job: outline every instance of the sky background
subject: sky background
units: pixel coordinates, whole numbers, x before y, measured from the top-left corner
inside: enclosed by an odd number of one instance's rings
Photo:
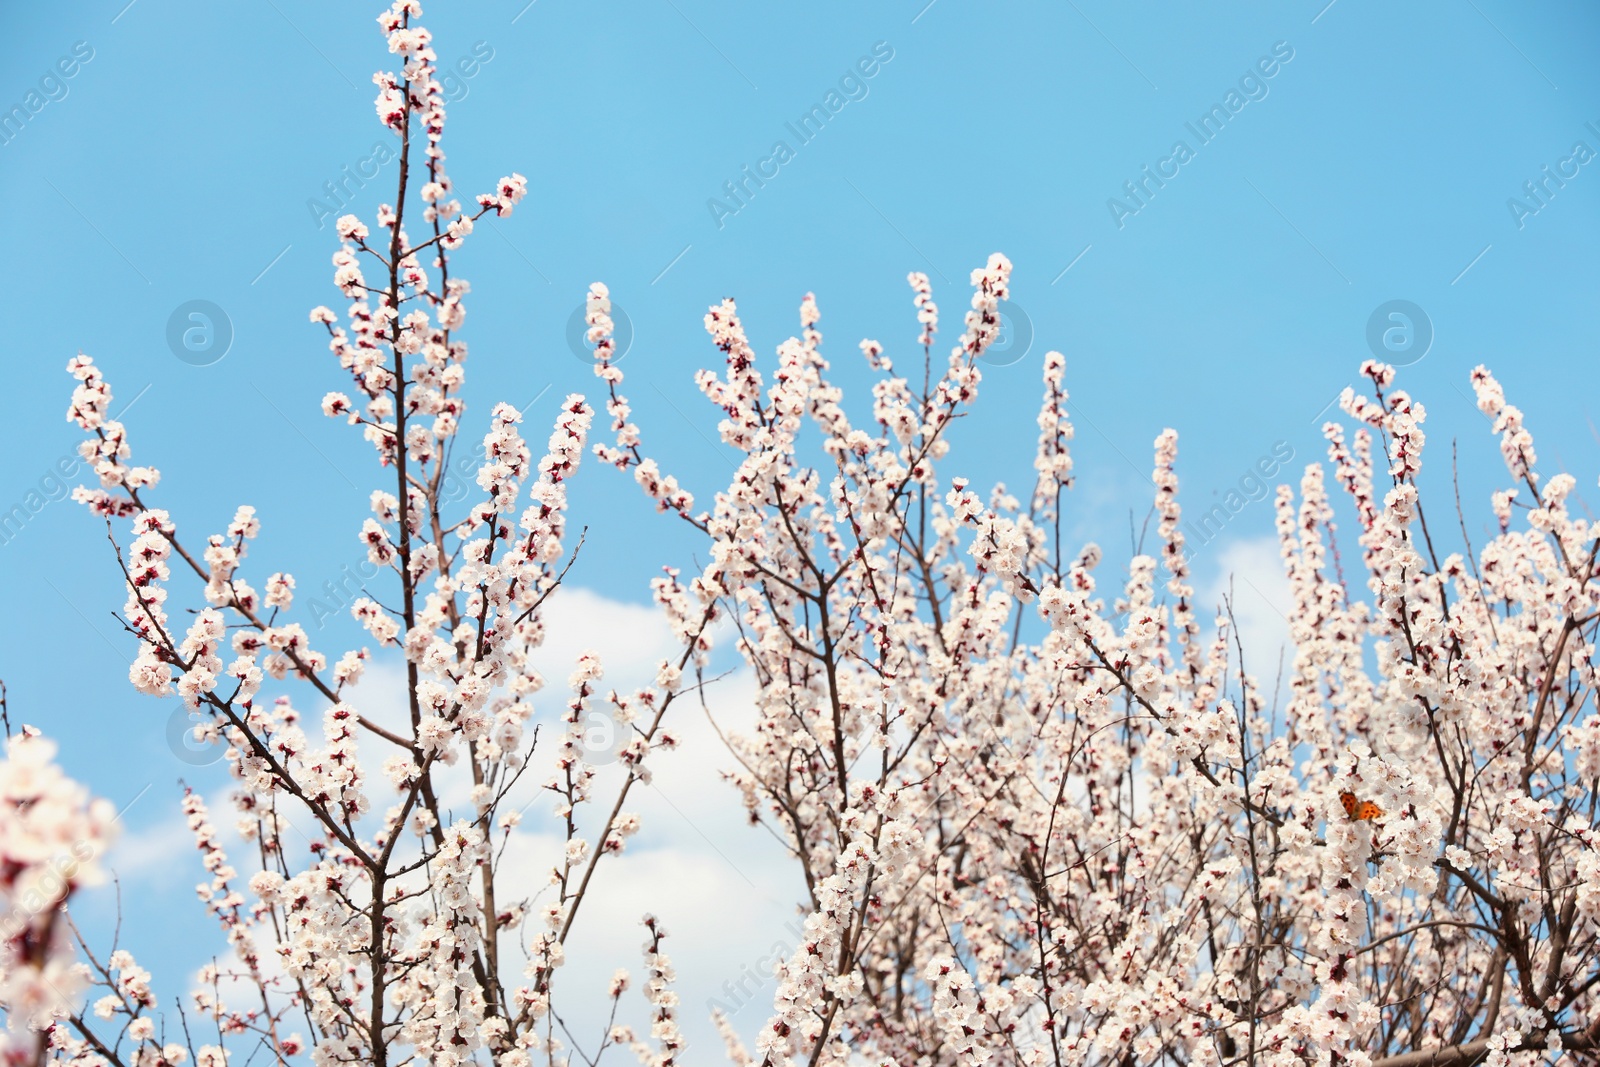
[[[1395,352],[1401,384],[1428,407],[1424,484],[1448,495],[1450,441],[1458,440],[1467,526],[1481,543],[1489,492],[1506,480],[1491,434],[1469,398],[1468,371],[1488,362],[1526,413],[1547,474],[1566,468],[1593,503],[1600,162],[1588,162],[1540,204],[1523,191],[1584,144],[1600,152],[1600,10],[1589,4],[1464,0],[1388,5],[1359,0],[1155,6],[1105,0],[985,5],[955,0],[773,6],[696,0],[478,0],[424,5],[441,65],[479,61],[449,86],[448,166],[464,201],[512,170],[528,176],[528,196],[510,219],[483,223],[451,268],[470,279],[466,442],[476,441],[495,400],[527,405],[528,439],[541,445],[561,397],[596,385],[567,336],[589,282],[604,280],[633,329],[622,367],[648,451],[706,502],[734,463],[691,376],[717,358],[700,322],[707,306],[731,295],[761,355],[797,331],[799,299],[816,292],[826,347],[858,413],[871,380],[854,349],[867,336],[908,357],[917,331],[905,273],[928,272],[943,313],[942,347],[958,339],[970,271],[999,249],[1015,264],[1007,346],[954,436],[963,474],[1029,485],[1043,352],[1065,352],[1078,482],[1065,521],[1075,541],[1098,540],[1119,563],[1150,504],[1151,441],[1167,425],[1179,430],[1182,498],[1191,512],[1210,507],[1276,446],[1293,450],[1290,478],[1320,453],[1322,413],[1367,357],[1373,312],[1395,299],[1420,307],[1432,345]],[[0,19],[0,109],[55,95],[0,139],[0,189],[9,210],[12,404],[0,428],[0,508],[27,512],[0,547],[0,661],[14,721],[35,722],[60,739],[66,768],[129,810],[118,859],[128,942],[172,989],[216,948],[186,890],[200,875],[177,816],[178,778],[225,796],[223,766],[187,763],[167,745],[168,704],[139,697],[124,680],[133,645],[111,617],[124,600],[103,526],[68,501],[49,501],[51,468],[74,449],[65,361],[86,351],[111,378],[138,462],[162,469],[157,499],[197,541],[250,502],[264,525],[250,556],[258,574],[292,569],[304,599],[364,557],[354,537],[380,479],[369,447],[317,404],[344,381],[307,309],[346,304],[330,283],[334,233],[325,188],[392,139],[374,117],[370,73],[389,64],[372,2],[115,0],[71,5],[9,5]],[[713,738],[703,730],[649,802],[631,873],[586,932],[605,953],[593,974],[637,964],[638,914],[651,907],[674,932],[688,1030],[704,1051],[703,1002],[782,934],[799,882],[767,840],[740,826]],[[591,531],[561,610],[564,654],[595,646],[625,674],[647,670],[665,637],[648,604],[648,580],[662,564],[692,565],[697,543],[593,459],[572,486],[573,520]],[[1270,502],[1248,505],[1197,558],[1198,583],[1212,600],[1237,573],[1241,617],[1274,658],[1282,627]],[[175,310],[198,299],[222,309],[232,345],[208,366],[178,358],[166,337]],[[808,144],[788,130],[875,49],[890,57]],[[1188,129],[1276,51],[1279,65],[1209,144]],[[782,139],[795,156],[740,206],[723,189]],[[1183,140],[1194,156],[1141,206],[1123,192]],[[341,613],[311,634],[333,657],[363,638]],[[357,191],[349,208],[367,217],[393,190],[393,165]],[[73,50],[93,56],[60,83],[46,79]],[[106,896],[83,906],[90,924],[110,921]],[[713,702],[738,716],[738,677]],[[365,699],[394,699],[380,669]],[[735,1020],[749,1034],[765,1016],[755,1007]]]

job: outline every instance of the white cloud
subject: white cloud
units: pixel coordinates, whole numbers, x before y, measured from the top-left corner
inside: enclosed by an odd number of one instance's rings
[[[771,1011],[771,954],[793,951],[806,887],[798,865],[768,832],[748,824],[739,793],[720,776],[736,764],[706,717],[709,711],[724,732],[739,732],[753,721],[754,685],[742,667],[707,687],[703,709],[699,694],[685,691],[670,708],[664,725],[680,740],[679,748],[651,756],[652,785],[635,785],[623,809],[640,815],[643,826],[622,855],[603,858],[568,943],[567,962],[555,978],[556,1006],[585,1049],[592,1050],[605,1018],[607,981],[618,967],[636,976],[620,1016],[648,1032],[639,984],[645,913],[654,914],[670,934],[663,946],[679,974],[680,1021],[687,1038],[711,1063],[723,1057],[706,1005],[713,998],[739,1009],[733,1025],[750,1040]],[[547,681],[534,701],[543,732],[513,807],[532,803],[505,856],[498,904],[544,892],[563,843],[543,783],[549,776],[571,669],[580,653],[595,650],[606,667],[601,689],[626,693],[653,682],[659,661],[681,651],[658,607],[618,602],[582,588],[561,587],[545,605],[546,641],[530,660]],[[191,835],[175,802],[169,818],[124,841],[112,858],[124,879],[160,903],[144,921],[190,932],[221,950],[222,941],[187,887],[204,879]],[[396,726],[407,722],[405,664],[390,650],[370,664],[360,684],[346,690],[346,700],[365,715]],[[590,841],[613,804],[622,769],[604,767],[579,822]],[[248,859],[235,830],[230,784],[208,799],[220,840],[243,863]],[[469,780],[459,767],[442,775],[441,799],[459,815],[469,810]],[[377,767],[388,753],[380,739],[362,738],[361,751],[373,774],[372,793],[379,812],[390,800]],[[520,936],[509,936],[503,946],[507,985],[520,981]],[[296,699],[313,744],[320,735],[320,702]],[[291,842],[291,853],[303,854],[302,842]]]
[[[543,612],[546,632],[544,643],[530,659],[552,689],[563,687],[579,656],[586,651],[597,651],[606,669],[606,684],[625,691],[653,682],[658,662],[681,651],[657,606],[623,603],[582,588],[563,586],[552,595]]]
[[[1247,671],[1255,677],[1265,693],[1271,694],[1279,675],[1280,654],[1286,674],[1292,665],[1293,649],[1289,639],[1287,618],[1293,603],[1279,554],[1279,544],[1275,535],[1258,538],[1230,541],[1208,555],[1208,562],[1214,562],[1215,572],[1197,596],[1197,608],[1210,640],[1215,631],[1209,624],[1230,600]],[[1235,658],[1238,651],[1230,647],[1230,652]],[[1236,658],[1230,669],[1236,669]]]
[[[164,797],[175,817],[163,819],[135,832],[124,832],[112,846],[107,855],[106,866],[124,881],[135,882],[143,881],[170,887],[175,884],[189,884],[203,880],[204,876],[193,833],[189,831],[174,798]]]
[[[708,719],[708,712],[724,732],[738,732],[754,721],[754,688],[749,672],[741,669],[707,686],[703,708],[699,695],[685,691],[670,707],[663,725],[681,742],[675,750],[651,756],[652,784],[635,786],[623,808],[641,815],[642,828],[622,856],[603,859],[568,943],[568,963],[555,979],[558,1008],[589,1051],[604,1019],[606,985],[614,969],[624,967],[637,977],[620,1017],[643,1024],[642,1000],[637,991],[646,912],[656,916],[669,935],[663,946],[679,975],[680,1023],[691,1044],[712,1061],[721,1059],[721,1042],[709,1020],[709,1000],[743,1008],[732,1019],[749,1041],[769,1014],[774,981],[752,977],[758,962],[767,965],[774,948],[793,949],[796,939],[785,927],[799,928],[795,904],[804,899],[804,881],[797,865],[767,832],[749,825],[738,793],[720,774],[736,764]],[[566,675],[581,651],[597,650],[606,668],[603,686],[625,692],[653,680],[658,662],[681,652],[658,608],[617,603],[587,590],[562,588],[549,602],[547,640],[533,664],[547,677],[539,718],[549,723],[567,697]],[[527,885],[530,895],[544,886],[562,845],[546,821],[540,834],[519,834],[508,854],[507,885]],[[613,765],[596,778],[589,829],[610,809],[622,771]],[[526,779],[541,784],[548,772],[542,765]],[[555,746],[542,739],[540,747],[548,755]]]

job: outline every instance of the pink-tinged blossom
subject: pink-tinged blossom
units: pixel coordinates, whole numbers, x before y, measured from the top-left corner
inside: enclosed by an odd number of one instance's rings
[[[116,813],[109,801],[91,798],[87,789],[64,775],[55,761],[56,745],[29,726],[10,738],[0,761],[0,1004],[7,1016],[7,1030],[0,1034],[0,1061],[31,1063],[49,1039],[45,1032],[76,1007],[74,1000],[88,984],[87,968],[76,962],[73,940],[65,909],[72,894],[104,880],[100,861],[116,832]]]

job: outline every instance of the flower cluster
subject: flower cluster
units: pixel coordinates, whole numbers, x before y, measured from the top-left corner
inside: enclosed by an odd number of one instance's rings
[[[81,964],[76,963],[64,907],[79,887],[96,885],[103,877],[99,862],[115,833],[116,813],[107,800],[91,798],[86,788],[66,776],[54,761],[56,745],[28,726],[8,741],[0,767],[0,1005],[5,1009],[9,1033],[0,1032],[0,1062],[29,1062],[41,1053],[46,1037],[73,1008],[72,998],[84,988],[87,976]]]
[[[1099,546],[1068,541],[1073,466],[1064,356],[1044,356],[1032,491],[974,487],[950,434],[975,401],[1011,288],[1011,262],[997,253],[975,272],[961,340],[935,361],[938,311],[927,276],[909,275],[923,363],[864,339],[871,408],[849,406],[825,354],[819,301],[803,296],[796,330],[764,363],[729,298],[703,319],[722,366],[694,379],[739,460],[727,486],[695,498],[648,453],[617,360],[610,290],[591,285],[584,317],[604,400],[606,441],[590,441],[595,407],[577,393],[563,398],[541,452],[510,403],[471,417],[464,399],[468,284],[451,271],[479,221],[498,226],[527,192],[515,173],[462,207],[443,165],[443,92],[417,0],[395,0],[378,21],[399,70],[377,74],[377,116],[399,140],[398,194],[371,219],[340,218],[331,280],[349,305],[312,311],[350,392],[327,392],[321,410],[359,430],[382,477],[353,536],[380,575],[350,613],[375,648],[313,648],[291,570],[259,565],[261,519],[244,504],[222,530],[196,538],[155,500],[160,475],[133,459],[101,368],[77,355],[71,404],[97,484],[74,494],[114,535],[136,691],[182,699],[200,737],[226,749],[235,849],[197,792],[180,802],[205,874],[196,894],[227,946],[185,998],[158,998],[151,975],[123,948],[74,964],[62,903],[95,872],[113,818],[54,768],[50,744],[26,731],[0,763],[0,1001],[10,1024],[6,1063],[218,1067],[262,1053],[278,1062],[557,1065],[620,1045],[648,1067],[687,1063],[682,1013],[660,923],[647,916],[640,1026],[616,1018],[630,979],[619,971],[584,1016],[608,1015],[597,1043],[573,1032],[567,945],[594,886],[642,827],[628,800],[679,743],[676,703],[706,686],[714,626],[725,621],[756,692],[747,725],[730,737],[729,798],[790,849],[805,923],[750,1050],[725,1015],[715,1019],[733,1064],[776,1067],[1137,1064],[1398,1067],[1426,1062],[1527,1066],[1600,1050],[1600,667],[1600,525],[1582,516],[1571,475],[1543,476],[1524,416],[1484,367],[1471,376],[1509,477],[1490,499],[1494,534],[1477,547],[1434,522],[1422,487],[1427,410],[1372,361],[1324,429],[1328,457],[1277,490],[1274,522],[1291,601],[1281,707],[1226,605],[1198,604],[1183,531],[1177,432],[1152,441],[1152,542],[1112,575]],[[678,647],[631,693],[608,688],[602,654],[582,654],[557,698],[534,665],[553,597],[576,559],[568,490],[587,450],[633,478],[651,504],[704,542],[696,571],[665,567],[650,591]],[[482,426],[475,496],[458,506],[447,481],[458,437]],[[350,688],[376,659],[404,678],[397,707]],[[544,837],[518,832],[524,811],[548,803]],[[528,775],[543,727],[551,772]],[[166,1004],[203,1026],[173,1027]]]
[[[852,425],[822,355],[818,305],[808,293],[768,385],[730,300],[712,308],[705,322],[728,370],[698,377],[742,463],[707,515],[681,515],[709,539],[712,564],[698,580],[739,618],[739,649],[758,683],[756,727],[732,741],[740,769],[730,775],[752,817],[788,843],[802,868],[810,915],[752,1054],[720,1015],[717,1020],[734,1063],[787,1064],[1410,1063],[1413,1053],[1531,1065],[1552,1049],[1593,1050],[1600,941],[1595,768],[1600,766],[1595,647],[1600,621],[1600,527],[1570,512],[1573,478],[1536,476],[1531,436],[1486,369],[1472,375],[1515,484],[1493,495],[1501,536],[1446,556],[1437,527],[1429,539],[1419,487],[1426,412],[1379,362],[1361,367],[1372,393],[1341,398],[1356,432],[1328,423],[1328,461],[1353,517],[1370,599],[1357,600],[1339,565],[1337,510],[1318,462],[1277,495],[1277,528],[1294,606],[1287,709],[1277,716],[1222,610],[1208,639],[1195,600],[1181,520],[1177,433],[1167,429],[1153,442],[1157,557],[1136,555],[1115,598],[1101,596],[1098,546],[1064,554],[1060,521],[1072,472],[1062,356],[1045,356],[1034,491],[1026,508],[1001,485],[984,496],[949,466],[947,426],[973,398],[1011,268],[999,255],[973,274],[973,308],[943,376],[918,388],[876,340],[860,344],[874,371],[874,431]],[[932,286],[911,275],[923,346],[932,344]],[[614,406],[627,414],[620,371],[606,368]],[[1511,522],[1517,498],[1528,500],[1526,528]],[[822,443],[810,450],[799,437],[808,420]],[[640,447],[638,427],[625,424],[630,456]]]
[[[556,813],[569,831],[555,866],[562,893],[534,937],[526,987],[506,988],[531,891],[500,873],[524,810],[542,679],[529,662],[545,638],[544,606],[573,562],[566,490],[586,451],[593,409],[577,394],[562,402],[542,455],[527,445],[518,408],[495,405],[484,433],[474,498],[457,507],[448,472],[452,447],[466,423],[464,326],[470,288],[449,262],[486,214],[503,220],[526,195],[527,179],[512,173],[464,212],[443,165],[444,98],[431,39],[416,0],[396,0],[377,21],[399,70],[376,74],[378,119],[398,137],[400,188],[372,219],[339,218],[332,282],[349,302],[342,315],[322,306],[311,312],[350,386],[322,397],[322,412],[357,428],[387,474],[355,536],[391,589],[355,600],[351,616],[405,673],[405,706],[394,710],[348,693],[374,655],[367,647],[328,653],[312,645],[289,569],[257,569],[249,551],[263,524],[244,504],[223,530],[194,541],[151,497],[160,481],[154,468],[133,466],[126,430],[109,416],[113,392],[97,364],[80,354],[67,367],[77,382],[67,416],[89,435],[82,449],[99,483],[75,496],[110,525],[125,586],[122,621],[139,643],[129,678],[141,694],[180,697],[198,716],[196,738],[224,747],[235,787],[230,802],[249,867],[235,868],[203,797],[187,791],[182,802],[206,876],[198,898],[226,936],[227,956],[205,969],[186,1003],[220,1041],[172,1044],[148,975],[121,948],[74,970],[58,906],[93,870],[106,820],[97,806],[77,820],[17,792],[18,815],[0,821],[20,851],[16,867],[0,864],[22,901],[0,1005],[14,1023],[50,1025],[50,1051],[71,1063],[221,1063],[262,1043],[278,1059],[389,1064],[414,1055],[444,1065],[490,1056],[507,1062],[560,1049],[547,1008],[565,942],[601,859],[621,852],[641,821],[622,806],[631,789],[650,778],[649,755],[677,744],[663,720],[709,653],[715,594],[666,579],[654,591],[684,647],[661,667],[659,685],[605,698],[626,730],[617,796],[584,817],[594,792],[587,752],[569,743],[558,760]],[[90,850],[41,898],[34,867],[54,833]],[[54,780],[22,769],[49,761],[48,743],[32,739],[14,745],[17,789]],[[590,323],[603,370],[611,355],[607,294],[597,286]],[[45,997],[48,981],[71,994],[88,982],[104,990],[89,1017],[74,1015],[63,996]],[[690,500],[668,482],[661,499],[684,512]],[[200,606],[178,609],[188,579]],[[263,685],[300,688],[261,700]]]

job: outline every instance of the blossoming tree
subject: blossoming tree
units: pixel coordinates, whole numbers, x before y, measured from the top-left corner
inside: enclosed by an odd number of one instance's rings
[[[729,739],[729,798],[788,845],[806,920],[753,1049],[720,1017],[728,1060],[739,1065],[1530,1064],[1600,1056],[1600,717],[1595,710],[1600,528],[1567,510],[1574,479],[1538,474],[1532,436],[1486,369],[1471,380],[1500,440],[1509,480],[1491,501],[1499,533],[1478,549],[1418,492],[1426,412],[1375,362],[1324,430],[1329,457],[1277,492],[1277,530],[1293,600],[1287,704],[1271,702],[1228,615],[1201,617],[1181,531],[1174,431],[1153,442],[1157,543],[1121,576],[1104,575],[1097,546],[1064,544],[1061,520],[1072,478],[1064,357],[1046,355],[1032,490],[972,489],[950,449],[949,427],[975,400],[1012,266],[999,254],[977,271],[959,345],[936,357],[939,312],[926,276],[909,276],[920,333],[905,357],[865,340],[859,354],[876,373],[869,422],[853,422],[824,357],[813,297],[765,375],[730,299],[704,318],[726,370],[697,377],[741,463],[706,509],[649,457],[622,387],[604,285],[588,293],[588,332],[608,421],[595,453],[706,542],[709,562],[687,581],[670,568],[651,588],[680,645],[649,686],[625,695],[605,688],[600,656],[576,662],[565,699],[548,700],[529,658],[544,640],[544,608],[572,561],[565,487],[590,443],[591,404],[570,395],[537,459],[512,405],[491,412],[472,506],[454,512],[443,485],[463,422],[465,284],[450,266],[482,217],[510,215],[526,185],[515,173],[464,209],[444,168],[442,90],[416,0],[397,0],[379,21],[402,70],[378,76],[377,118],[397,136],[398,191],[374,223],[342,217],[333,279],[349,307],[312,311],[350,383],[322,399],[323,413],[360,427],[386,478],[358,535],[388,587],[351,605],[372,646],[319,650],[297,618],[294,576],[246,566],[259,519],[243,505],[225,530],[196,542],[158,502],[158,471],[136,465],[100,368],[79,355],[71,407],[99,482],[75,495],[112,530],[139,692],[183,700],[229,761],[242,870],[197,792],[181,801],[206,874],[201,900],[231,951],[184,996],[162,998],[127,950],[74,943],[64,903],[99,878],[113,813],[54,768],[51,742],[26,728],[0,761],[0,1004],[8,1017],[5,1062],[218,1067],[234,1059],[327,1064],[595,1063],[614,1044],[648,1065],[687,1063],[662,925],[644,918],[644,1031],[615,1020],[631,979],[620,970],[593,1015],[612,1020],[590,1041],[569,1034],[556,1005],[566,946],[593,884],[640,826],[628,798],[676,744],[673,719],[704,684],[714,623],[725,627],[757,686],[753,727]],[[539,896],[507,878],[525,775],[540,744],[555,770],[542,789],[565,836]],[[377,655],[404,662],[405,708],[364,707],[346,693]],[[616,791],[598,796],[588,728],[599,713],[622,730]],[[1342,573],[1334,496],[1345,497],[1366,586]],[[200,605],[185,626],[168,602],[185,578]]]

